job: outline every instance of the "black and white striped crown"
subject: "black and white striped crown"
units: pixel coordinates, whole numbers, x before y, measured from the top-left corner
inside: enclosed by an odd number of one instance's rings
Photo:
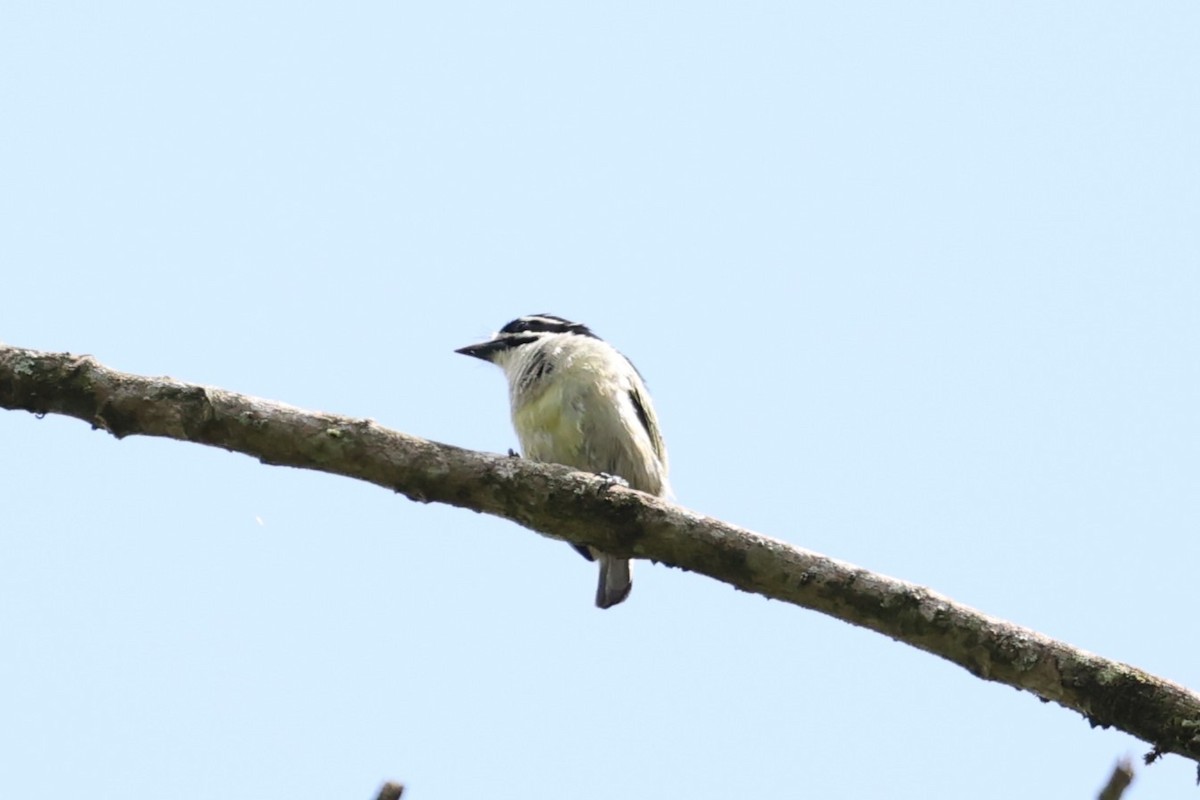
[[[548,314],[536,314],[521,317],[506,324],[488,341],[458,349],[456,352],[492,362],[498,355],[537,341],[547,335],[556,334],[566,334],[583,336],[599,340],[598,336],[583,324],[572,322],[564,318]]]
[[[575,334],[598,339],[599,337],[585,325],[570,321],[564,318],[549,314],[534,314],[521,317],[508,323],[500,329],[499,335],[514,334],[543,333]]]

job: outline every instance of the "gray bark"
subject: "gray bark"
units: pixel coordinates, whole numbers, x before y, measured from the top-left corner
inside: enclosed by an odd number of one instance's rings
[[[596,476],[517,458],[475,452],[386,429],[372,421],[306,411],[280,403],[165,378],[145,377],[109,370],[90,357],[48,353],[0,345],[0,408],[72,416],[117,436],[142,435],[172,438],[241,452],[268,464],[317,470],[367,481],[420,502],[438,502],[499,516],[545,535],[619,556],[648,559],[715,578],[736,588],[826,614],[945,658],[983,679],[1003,683],[1081,713],[1093,726],[1116,727],[1153,745],[1147,761],[1169,752],[1200,761],[1200,694],[1131,666],[1104,658],[960,604],[925,587],[890,578],[681,508],[655,497],[617,486]]]

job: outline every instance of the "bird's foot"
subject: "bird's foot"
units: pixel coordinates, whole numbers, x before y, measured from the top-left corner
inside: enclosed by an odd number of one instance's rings
[[[601,493],[606,492],[617,486],[624,488],[630,488],[628,481],[619,476],[606,473],[598,473],[598,476],[603,480],[604,484],[601,488]]]

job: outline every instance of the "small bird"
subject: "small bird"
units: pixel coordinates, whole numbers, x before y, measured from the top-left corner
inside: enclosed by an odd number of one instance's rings
[[[623,479],[632,488],[659,496],[669,495],[666,450],[644,380],[630,361],[584,325],[548,313],[520,317],[503,326],[490,340],[454,351],[499,365],[508,380],[513,423],[524,455],[529,458]],[[584,557],[599,562],[599,580],[595,603],[606,609],[627,599],[632,587],[630,561],[586,547],[575,546]]]

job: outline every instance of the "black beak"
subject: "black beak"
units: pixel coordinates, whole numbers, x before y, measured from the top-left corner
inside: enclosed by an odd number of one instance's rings
[[[455,350],[454,352],[473,357],[490,362],[495,352],[500,349],[497,343],[493,340],[463,347]]]

